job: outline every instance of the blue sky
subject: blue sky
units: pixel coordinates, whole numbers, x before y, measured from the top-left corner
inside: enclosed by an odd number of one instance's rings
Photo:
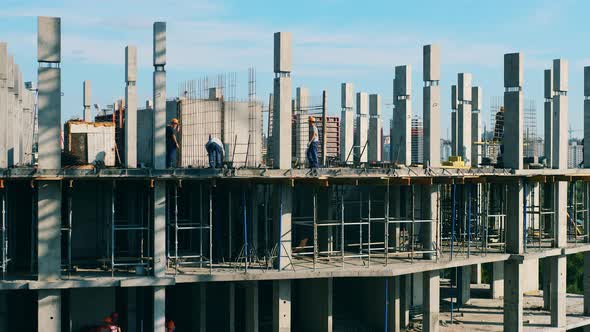
[[[456,82],[458,72],[472,72],[474,85],[482,86],[484,93],[484,121],[488,121],[489,99],[503,94],[503,53],[519,51],[524,54],[525,81],[524,96],[536,101],[538,124],[542,126],[543,92],[543,69],[550,67],[553,58],[566,58],[569,62],[570,123],[575,130],[583,129],[583,67],[590,64],[590,44],[586,44],[589,1],[503,1],[363,1],[308,0],[290,1],[129,0],[69,1],[2,0],[0,8],[0,40],[7,42],[26,80],[36,80],[36,15],[62,17],[62,120],[82,114],[82,80],[93,80],[93,102],[105,105],[124,95],[124,48],[128,43],[138,46],[139,75],[137,84],[140,101],[151,97],[152,82],[151,47],[153,21],[168,22],[168,97],[176,96],[180,82],[222,72],[238,72],[238,97],[247,98],[247,68],[253,65],[257,70],[257,95],[264,101],[272,89],[272,34],[276,31],[291,31],[293,35],[293,84],[309,87],[312,95],[320,95],[322,89],[328,89],[330,114],[340,114],[340,82],[353,82],[356,90],[382,94],[385,103],[390,102],[394,65],[411,64],[413,79],[413,112],[422,114],[422,45],[435,42],[441,45],[442,68],[441,91],[442,130],[445,137],[450,119],[450,86]],[[383,108],[385,124],[392,116],[388,106]]]

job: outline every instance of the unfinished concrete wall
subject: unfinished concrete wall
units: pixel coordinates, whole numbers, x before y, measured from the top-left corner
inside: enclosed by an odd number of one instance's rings
[[[107,166],[114,166],[116,157],[115,136],[115,123],[101,122],[94,123],[70,121],[65,124],[64,137],[64,149],[77,156],[85,162],[90,164],[100,162]]]

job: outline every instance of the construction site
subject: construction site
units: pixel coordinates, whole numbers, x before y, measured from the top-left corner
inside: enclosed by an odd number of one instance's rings
[[[451,110],[441,110],[441,55],[445,45],[423,45],[423,107],[420,149],[411,147],[413,112],[411,65],[394,64],[393,113],[384,115],[382,95],[355,90],[352,82],[341,83],[340,117],[328,113],[328,90],[311,92],[306,87],[292,87],[292,37],[290,32],[275,32],[273,92],[259,98],[256,69],[248,69],[248,96],[238,97],[238,75],[231,73],[178,83],[178,96],[166,96],[166,22],[153,23],[153,83],[153,98],[138,108],[137,87],[137,47],[125,47],[125,98],[93,113],[92,81],[84,81],[80,119],[62,121],[61,18],[37,17],[38,82],[25,82],[7,43],[0,42],[0,331],[97,332],[106,322],[126,331],[199,331],[543,331],[590,330],[590,169],[590,149],[584,150],[583,168],[568,169],[568,61],[555,58],[544,73],[544,144],[540,155],[532,151],[536,134],[535,105],[524,99],[523,53],[504,53],[504,96],[492,104],[490,135],[483,135],[483,87],[473,86],[472,73],[458,72],[451,90]],[[584,253],[583,295],[566,293],[566,262],[569,255]],[[441,117],[451,113],[451,157],[441,161]],[[584,69],[584,104],[584,138],[590,139],[590,67]],[[223,141],[223,167],[211,167],[206,144],[213,136]],[[168,123],[180,122],[174,166],[168,167]],[[319,136],[318,153],[319,167],[307,167],[310,133],[317,129]],[[391,120],[388,156],[384,156],[383,122]],[[419,151],[421,163],[412,163],[412,151]]]

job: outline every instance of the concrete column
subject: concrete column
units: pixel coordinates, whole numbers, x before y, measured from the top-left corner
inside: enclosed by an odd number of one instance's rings
[[[480,284],[482,283],[481,279],[482,273],[482,268],[481,264],[475,264],[471,266],[471,283],[476,284]]]
[[[192,297],[197,304],[198,310],[195,310],[196,315],[192,318],[198,320],[198,324],[194,319],[191,328],[191,332],[207,332],[207,283],[199,283],[193,285],[192,292]]]
[[[136,88],[137,72],[137,50],[135,46],[127,46],[125,49],[125,79],[126,83],[125,94],[126,107],[124,115],[125,115],[125,156],[124,160],[125,164],[125,168],[137,168],[137,92]]]
[[[166,185],[165,181],[159,181],[154,181],[153,194],[153,205],[154,231],[153,235],[154,251],[154,258],[153,275],[156,277],[164,277],[166,270],[166,216]]]
[[[471,130],[471,88],[472,77],[470,73],[458,73],[458,99],[459,101],[457,115],[457,126],[458,148],[458,155],[461,156],[464,161],[466,166],[471,166],[471,144],[472,146],[471,137],[472,139]]]
[[[356,108],[357,114],[355,136],[355,144],[357,147],[355,155],[355,161],[357,162],[364,163],[368,161],[368,152],[367,148],[368,132],[368,117],[369,101],[368,94],[364,92],[360,92],[356,94]]]
[[[396,276],[398,277],[388,278],[388,323],[387,332],[400,332],[401,320],[401,276]]]
[[[302,279],[295,282],[298,284],[296,288],[299,292],[298,311],[299,317],[295,319],[299,322],[299,327],[302,331],[321,332],[332,332],[333,322],[333,314],[332,310],[333,298],[333,278],[322,278],[320,279]]]
[[[568,98],[567,94],[568,90],[568,64],[567,60],[559,59],[555,59],[553,62],[553,135],[552,158],[552,167],[555,169],[567,170],[568,144]]]
[[[341,105],[342,111],[341,111],[340,155],[340,161],[349,163],[353,161],[353,153],[351,153],[354,145],[354,113],[353,109],[354,101],[354,89],[352,83],[341,83]]]
[[[123,314],[125,317],[125,323],[122,327],[122,331],[135,331],[138,329],[137,325],[138,309],[137,305],[138,301],[138,296],[137,292],[138,288],[132,287],[128,287],[124,289],[125,293],[125,304],[126,310]]]
[[[19,165],[22,163],[21,146],[22,144],[21,139],[23,131],[22,112],[21,104],[20,99],[22,79],[22,75],[20,72],[20,68],[17,63],[14,66],[14,87],[13,91],[14,95],[14,101],[13,106],[14,118],[13,125],[14,135],[12,135],[13,143],[13,151],[14,165]]]
[[[553,119],[552,108],[553,86],[553,78],[552,69],[545,69],[544,72],[544,140],[544,155],[546,158],[546,163],[547,167],[552,168],[553,138]],[[584,123],[586,124],[586,107],[587,102],[584,100]],[[588,128],[590,134],[590,126],[585,125],[584,129]],[[585,69],[585,85],[586,83],[586,67]],[[588,90],[590,96],[590,80]],[[590,73],[590,67],[588,67],[589,75]],[[590,113],[588,119],[590,122]],[[586,150],[590,153],[590,149]],[[585,149],[583,153],[587,153]],[[589,103],[587,107],[590,107]]]
[[[551,280],[550,293],[550,297],[551,327],[558,327],[562,328],[566,326],[566,270],[567,266],[566,261],[566,256],[559,256],[551,257],[551,269],[550,276]]]
[[[292,83],[290,74],[292,70],[291,53],[291,33],[287,32],[278,32],[274,34],[274,70],[275,74],[274,85],[273,132],[273,155],[273,164],[274,168],[287,169],[291,169],[292,142],[292,138],[291,134],[292,130],[292,111],[291,107],[292,91]]]
[[[37,322],[38,326],[37,330],[40,332],[61,332],[61,290],[38,290],[38,313]]]
[[[245,288],[245,300],[244,304],[245,316],[245,332],[258,332],[259,328],[259,285],[258,281],[251,281],[246,283]]]
[[[518,53],[504,54],[504,84],[505,90],[504,97],[505,117],[504,121],[505,125],[504,134],[504,165],[506,168],[523,169],[523,128],[524,120],[522,84],[523,86],[523,59],[522,54]]]
[[[492,278],[490,286],[491,292],[491,297],[494,299],[498,299],[502,297],[504,293],[504,261],[498,262],[492,262]]]
[[[236,283],[232,282],[228,284],[228,322],[229,332],[235,332],[236,318],[236,310],[235,305],[236,291],[235,293],[236,287]]]
[[[521,261],[515,260],[508,260],[504,262],[505,274],[504,297],[504,321],[503,325],[505,331],[523,331],[523,292],[521,279],[524,278],[524,269]]]
[[[38,235],[37,252],[37,258],[38,280],[55,280],[60,278],[61,270],[61,238],[60,234],[61,230],[61,183],[58,181],[38,181],[37,228]]]
[[[164,332],[165,330],[166,317],[165,308],[166,300],[165,302],[166,296],[166,290],[165,286],[154,286],[153,289],[153,332]]]
[[[472,166],[476,167],[481,164],[481,145],[475,143],[481,141],[481,134],[480,119],[482,107],[483,96],[483,92],[481,87],[475,86],[477,87],[472,87],[472,100],[471,104],[472,108],[471,129],[471,162]]]
[[[369,116],[368,139],[368,162],[380,162],[382,155],[382,136],[381,138],[382,132],[381,107],[382,103],[381,96],[377,94],[370,94],[369,97]]]
[[[153,165],[155,169],[164,169],[166,166],[165,160],[166,148],[166,140],[165,136],[166,126],[166,73],[165,69],[166,61],[166,22],[154,22],[153,27],[153,63],[154,67],[153,78],[153,99],[154,103],[153,122],[153,133],[154,137],[153,148]]]
[[[8,68],[7,75],[7,91],[6,95],[7,99],[7,123],[15,123],[14,112],[14,97],[13,93],[14,89],[14,59],[13,55],[8,54],[7,67]],[[14,136],[15,128],[12,126],[7,126],[6,135],[7,163],[9,167],[15,166],[14,149]]]
[[[584,308],[583,312],[584,316],[590,316],[590,252],[584,252],[584,256],[583,279],[583,286],[584,304]],[[590,330],[590,328],[585,328],[585,332],[589,332],[586,330]]]
[[[411,165],[411,118],[412,114],[411,107],[411,65],[395,66],[394,93],[394,105],[393,124],[390,137],[391,161],[401,164],[407,165]]]
[[[92,103],[91,81],[87,80],[86,79],[83,83],[83,120],[86,122],[94,122],[94,119],[92,117],[92,113],[91,109]]]
[[[425,166],[435,167],[439,167],[441,159],[440,152],[440,89],[439,85],[440,77],[440,47],[436,44],[423,46],[423,79],[424,83],[423,92],[423,122],[424,120],[423,161]]]
[[[411,283],[412,275],[404,275],[400,277],[401,281],[400,288],[401,288],[400,293],[400,327],[405,328],[409,326],[410,321],[410,317],[409,312],[411,305],[412,290],[411,288],[412,284]]]
[[[7,291],[4,291],[0,292],[0,330],[4,331],[8,331],[9,314],[8,309],[7,294],[8,296]]]
[[[438,186],[434,185],[425,185],[421,187],[421,194],[423,199],[422,204],[422,209],[419,209],[424,212],[423,218],[426,220],[434,220],[430,223],[423,223],[419,226],[422,233],[422,237],[424,250],[434,250],[436,241],[436,232],[438,216],[437,213],[437,204]],[[437,256],[433,253],[427,253],[423,255],[425,259],[431,259]]]
[[[291,230],[292,222],[293,188],[287,184],[277,184],[275,187],[278,192],[274,196],[274,205],[275,209],[274,214],[274,224],[280,226],[278,227],[279,234],[275,238],[279,239],[279,254],[277,266],[281,270],[291,266],[292,252],[292,234]]]
[[[423,306],[424,310],[423,317],[423,331],[427,332],[438,331],[439,329],[439,313],[440,291],[440,278],[438,269],[433,271],[428,271],[423,273],[424,282],[423,287]]]
[[[309,89],[302,87],[298,87],[296,90],[296,102],[297,118],[295,132],[294,152],[294,157],[298,160],[300,164],[305,165],[306,158],[307,144],[309,141],[309,125],[308,120],[309,98]]]
[[[451,88],[451,153],[454,157],[458,155],[458,125],[457,112],[458,104],[457,89],[457,85],[452,85]]]
[[[8,166],[7,159],[7,141],[8,119],[8,107],[7,100],[8,96],[7,87],[8,63],[7,44],[3,42],[0,42],[0,168],[5,168]]]
[[[291,331],[291,280],[277,280],[273,282],[273,332],[287,332]]]
[[[472,266],[464,266],[459,268],[458,269],[458,279],[457,283],[458,295],[458,301],[461,305],[465,305],[470,299],[471,272]]]

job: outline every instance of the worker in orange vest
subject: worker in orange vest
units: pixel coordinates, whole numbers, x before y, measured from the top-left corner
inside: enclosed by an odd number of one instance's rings
[[[166,332],[174,332],[176,331],[175,324],[173,320],[169,320],[166,324]]]

